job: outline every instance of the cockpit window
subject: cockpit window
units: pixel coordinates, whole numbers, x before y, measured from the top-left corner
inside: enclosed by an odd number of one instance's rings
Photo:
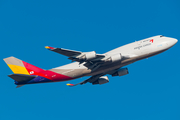
[[[160,37],[164,37],[162,34]]]

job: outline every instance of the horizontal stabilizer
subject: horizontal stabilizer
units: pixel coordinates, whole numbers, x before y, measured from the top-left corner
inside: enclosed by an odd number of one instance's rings
[[[16,88],[18,88],[24,86],[26,84],[21,84],[23,85],[17,85]]]
[[[12,75],[8,75],[8,76],[18,82],[27,82],[37,77],[37,76],[28,75],[20,74],[10,74]]]

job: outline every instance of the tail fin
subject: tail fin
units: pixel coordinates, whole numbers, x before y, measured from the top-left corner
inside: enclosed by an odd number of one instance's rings
[[[28,63],[14,57],[9,57],[4,59],[3,59],[9,67],[13,72],[14,74],[18,74],[31,75],[39,75],[39,76],[43,75],[43,72],[46,71],[42,69]]]

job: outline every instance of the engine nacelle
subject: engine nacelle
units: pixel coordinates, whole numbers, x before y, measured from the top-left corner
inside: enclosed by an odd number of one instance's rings
[[[113,55],[106,60],[106,62],[115,62],[123,60],[122,59],[122,55],[120,53],[118,54]]]
[[[90,60],[96,58],[96,52],[94,51],[90,52],[86,52],[81,58],[80,56],[80,59],[85,60]]]
[[[103,76],[101,77],[96,81],[93,83],[92,82],[93,85],[97,84],[101,85],[102,84],[108,83],[109,81],[108,77],[107,76]]]
[[[128,74],[129,74],[128,69],[126,68],[122,68],[120,69],[113,74],[111,75],[114,76],[122,76]]]

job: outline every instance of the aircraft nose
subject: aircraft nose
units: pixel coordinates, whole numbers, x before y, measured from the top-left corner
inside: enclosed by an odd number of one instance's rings
[[[178,41],[178,40],[173,38],[172,40],[172,44],[175,45]]]
[[[169,43],[168,41],[169,47],[170,47],[174,46],[178,41],[178,40],[174,38],[170,38]]]
[[[175,44],[179,41],[177,39],[174,39],[175,43]]]

